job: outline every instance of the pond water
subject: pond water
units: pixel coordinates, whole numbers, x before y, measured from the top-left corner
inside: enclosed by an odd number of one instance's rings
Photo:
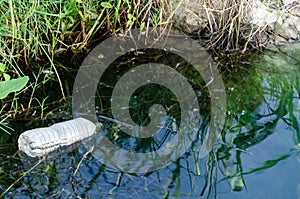
[[[13,185],[5,194],[3,198],[178,198],[296,198],[300,198],[300,66],[300,45],[291,45],[276,51],[270,50],[258,55],[254,55],[249,59],[250,64],[245,64],[222,74],[227,94],[227,111],[225,125],[222,133],[222,137],[214,149],[205,158],[198,158],[199,146],[201,139],[195,139],[187,152],[175,161],[160,169],[145,174],[128,174],[116,171],[98,160],[82,145],[59,154],[53,158],[37,166],[22,161],[17,152],[17,141],[18,135],[27,129],[40,126],[45,126],[71,117],[68,108],[56,114],[63,115],[47,122],[32,124],[26,126],[22,123],[10,125],[16,126],[16,131],[11,135],[1,133],[0,146],[0,193]],[[149,123],[149,108],[154,104],[163,104],[167,111],[168,116],[177,120],[183,119],[178,116],[180,108],[173,95],[164,88],[153,85],[138,90],[131,97],[132,117],[138,124]],[[110,140],[124,149],[138,152],[153,151],[167,143],[174,132],[164,131],[155,138],[135,139],[120,130],[120,124],[98,117],[104,125],[103,131]],[[198,98],[201,114],[200,128],[205,131],[210,120],[208,92],[202,88],[203,84],[202,80],[194,77],[194,73],[185,64],[181,64],[183,73],[196,82],[194,88],[199,94]],[[111,117],[111,110],[109,109],[111,89],[116,82],[112,82],[110,77],[106,76],[99,88],[97,105],[99,114]],[[124,69],[124,59],[117,64],[111,77],[118,77]],[[181,62],[182,60],[171,59],[171,55],[167,55],[167,60],[159,60],[171,65],[170,60]],[[157,55],[152,54],[151,59],[166,59]]]

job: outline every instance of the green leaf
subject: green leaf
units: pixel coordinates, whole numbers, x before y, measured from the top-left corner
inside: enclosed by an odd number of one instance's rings
[[[278,158],[273,160],[269,160],[265,161],[264,165],[261,167],[255,168],[249,171],[244,173],[245,174],[249,174],[262,170],[270,168],[274,166],[279,162],[286,159],[292,155],[291,151],[290,153],[284,154],[282,155]]]
[[[103,2],[102,1],[101,6],[108,9],[110,9],[114,7],[108,2]]]
[[[6,65],[2,63],[0,63],[0,72],[5,72],[6,68]]]
[[[5,80],[6,81],[10,80],[10,75],[9,75],[5,73],[3,73],[3,76]]]
[[[24,88],[27,83],[29,79],[29,77],[27,76],[23,77],[21,77],[19,78],[6,81],[0,82],[0,99],[2,99],[6,98],[9,93],[20,91],[23,87]]]
[[[145,22],[142,22],[140,26],[140,31],[144,31],[143,30],[145,26]]]

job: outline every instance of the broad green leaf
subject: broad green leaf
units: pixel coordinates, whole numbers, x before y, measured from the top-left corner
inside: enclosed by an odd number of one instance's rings
[[[114,7],[108,2],[103,2],[102,1],[101,6],[108,9],[110,9]]]
[[[23,77],[21,77],[19,78],[6,81],[0,82],[0,99],[2,99],[6,98],[9,93],[20,91],[23,87],[24,88],[27,83],[29,79],[29,77],[27,76]]]

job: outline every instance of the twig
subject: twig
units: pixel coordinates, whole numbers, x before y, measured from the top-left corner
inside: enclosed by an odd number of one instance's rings
[[[86,158],[88,154],[92,153],[93,149],[94,151],[94,146],[92,146],[92,148],[84,154],[82,158],[77,166],[75,171],[73,175],[74,178],[77,173],[79,169],[79,168],[81,165],[84,159],[86,159]]]
[[[118,124],[120,124],[128,128],[132,129],[136,129],[136,127],[135,126],[121,121],[104,116],[100,115],[96,117],[100,118],[114,122]]]

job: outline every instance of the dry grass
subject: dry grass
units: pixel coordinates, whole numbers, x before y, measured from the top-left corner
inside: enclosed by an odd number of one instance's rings
[[[204,0],[204,7],[208,16],[209,22],[209,31],[211,35],[209,43],[209,48],[228,51],[241,51],[243,52],[252,47],[256,48],[261,46],[263,41],[261,40],[262,36],[261,36],[265,29],[261,28],[259,29],[252,27],[248,24],[244,24],[244,19],[247,13],[247,10],[252,2],[248,0],[230,0],[222,2],[206,0]]]

